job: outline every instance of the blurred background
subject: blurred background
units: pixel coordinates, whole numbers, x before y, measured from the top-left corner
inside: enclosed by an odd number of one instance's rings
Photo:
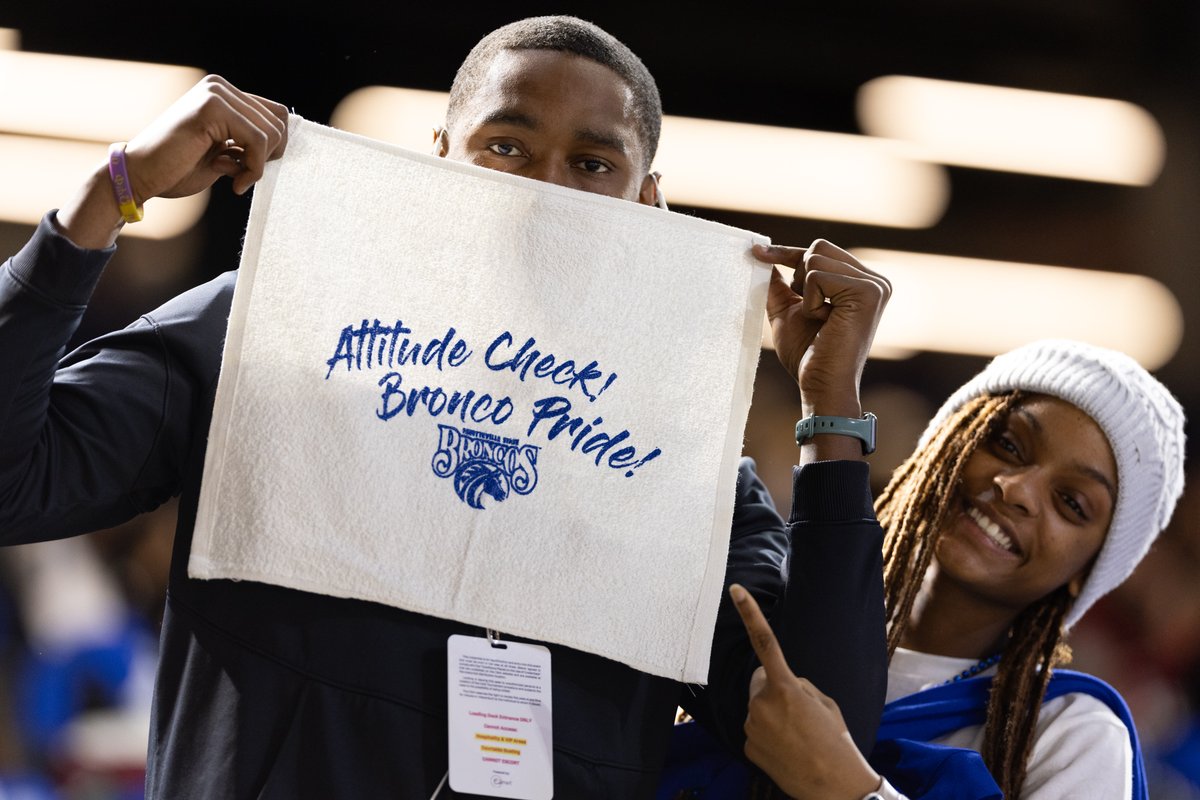
[[[612,1],[601,3],[490,5],[257,4],[239,7],[176,3],[125,9],[99,4],[5,4],[0,11],[0,173],[8,179],[0,203],[0,253],[15,253],[45,210],[63,203],[111,142],[128,139],[204,73],[219,72],[241,88],[284,102],[304,117],[425,151],[458,63],[479,37],[507,21],[542,13],[572,13],[596,22],[631,46],[658,79],[667,116],[657,166],[673,210],[753,230],[795,246],[828,237],[891,276],[896,290],[863,383],[863,405],[880,417],[880,449],[872,459],[874,480],[884,482],[942,399],[996,353],[1037,337],[1066,335],[1125,350],[1149,367],[1176,393],[1193,419],[1200,410],[1200,327],[1188,325],[1200,282],[1200,4],[1190,0],[1027,0],[820,5],[800,2],[779,13],[744,4],[705,12],[701,7]],[[140,798],[148,709],[175,509],[167,506],[117,529],[77,540],[0,550],[0,798]],[[1191,483],[1170,527],[1132,579],[1088,614],[1074,634],[1075,667],[1097,673],[1123,691],[1139,723],[1153,798],[1200,798],[1200,505],[1194,444],[1188,448]],[[178,292],[236,266],[249,202],[221,185],[194,201],[152,201],[145,222],[128,229],[87,313],[80,339],[123,325]],[[787,503],[799,395],[768,349],[763,351],[745,443],[780,505]]]

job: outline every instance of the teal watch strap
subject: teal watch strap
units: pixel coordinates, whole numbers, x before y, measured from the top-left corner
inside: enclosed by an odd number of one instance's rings
[[[862,444],[862,453],[866,455],[874,452],[876,448],[876,416],[868,411],[861,419],[836,416],[823,416],[811,415],[798,421],[795,430],[796,441],[799,446],[816,435],[833,434],[849,436],[859,439]]]

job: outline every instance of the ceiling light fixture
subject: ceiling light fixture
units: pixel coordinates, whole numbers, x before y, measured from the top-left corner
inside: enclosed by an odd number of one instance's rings
[[[912,155],[935,163],[1129,185],[1151,185],[1161,171],[1165,155],[1165,140],[1161,127],[1148,111],[1127,101],[894,75],[874,79],[861,86],[856,100],[860,127],[868,135],[893,139],[913,144]]]

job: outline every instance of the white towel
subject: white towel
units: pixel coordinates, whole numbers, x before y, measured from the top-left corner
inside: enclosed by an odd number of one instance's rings
[[[750,245],[763,237],[652,207],[567,189],[401,149],[293,118],[286,157],[271,164],[255,190],[216,397],[189,571],[193,577],[255,580],[333,596],[360,598],[596,653],[654,674],[704,683],[725,567],[738,459],[757,360],[769,269],[749,255]]]

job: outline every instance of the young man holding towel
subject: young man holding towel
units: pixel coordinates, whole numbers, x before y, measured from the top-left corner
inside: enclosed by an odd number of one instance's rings
[[[186,293],[120,331],[101,337],[59,360],[124,223],[136,220],[146,198],[188,196],[229,175],[238,194],[248,190],[286,146],[287,109],[210,75],[88,179],[74,198],[45,217],[30,242],[0,270],[0,543],[12,544],[71,535],[113,525],[178,494],[181,500],[150,737],[146,796],[153,798],[447,798],[446,641],[451,634],[481,635],[478,629],[373,603],[328,597],[258,583],[190,580],[186,568],[234,272]],[[571,17],[529,19],[492,32],[471,52],[455,80],[445,127],[435,137],[440,156],[645,204],[658,200],[657,180],[650,172],[662,112],[656,87],[641,61],[607,33]],[[748,461],[741,469],[726,581],[745,585],[771,617],[797,671],[837,700],[860,747],[869,748],[881,708],[885,675],[878,526],[871,510],[863,443],[848,435],[824,434],[804,439],[790,525],[780,520]],[[740,747],[753,656],[737,615],[724,600],[715,635],[709,687],[701,692],[602,658],[552,645],[555,797],[648,797],[654,792],[677,702],[714,727],[731,747]],[[773,277],[768,305],[780,358],[800,385],[805,414],[861,420],[857,382],[890,286],[839,248],[821,241],[808,248],[758,247],[756,258],[797,268],[792,287]]]

